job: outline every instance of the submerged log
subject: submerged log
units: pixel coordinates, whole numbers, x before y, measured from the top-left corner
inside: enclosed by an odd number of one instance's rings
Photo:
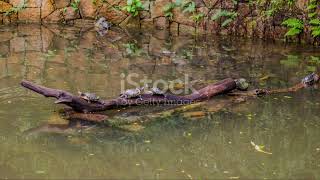
[[[122,107],[134,105],[154,105],[163,104],[174,105],[191,104],[196,102],[201,101],[207,100],[216,95],[229,92],[236,88],[236,84],[234,80],[230,78],[226,79],[218,82],[207,86],[189,95],[182,96],[178,96],[170,94],[166,94],[165,96],[159,95],[142,94],[141,98],[124,99],[119,97],[114,99],[108,100],[102,100],[95,102],[90,103],[82,98],[71,93],[62,90],[49,88],[35,84],[31,82],[24,80],[21,83],[22,86],[35,92],[41,94],[46,97],[53,97],[57,99],[54,103],[60,104],[64,104],[70,107],[74,110],[80,112],[91,112],[104,111],[109,109]]]

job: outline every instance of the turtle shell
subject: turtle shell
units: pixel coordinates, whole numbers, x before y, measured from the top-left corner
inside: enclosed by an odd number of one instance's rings
[[[84,99],[88,100],[89,101],[98,101],[99,99],[99,98],[96,94],[87,92],[85,93],[81,93],[80,96]]]
[[[129,89],[124,92],[121,94],[120,93],[120,97],[124,97],[128,98],[139,97],[137,96],[141,95],[141,90],[138,88],[134,89]]]
[[[319,80],[319,76],[315,73],[313,73],[309,75],[302,79],[302,83],[308,85],[312,85],[313,83],[318,81]]]
[[[249,83],[245,80],[247,79],[241,78],[236,80],[235,79],[236,86],[238,90],[240,90],[244,91],[248,89],[249,85]]]
[[[156,95],[162,95],[165,93],[159,89],[160,88],[154,87],[152,88],[151,89],[152,93]]]

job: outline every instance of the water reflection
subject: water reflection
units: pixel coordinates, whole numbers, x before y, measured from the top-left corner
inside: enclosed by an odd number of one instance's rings
[[[189,118],[181,114],[152,123],[141,132],[134,133],[98,126],[93,129],[82,129],[76,128],[66,134],[38,134],[34,136],[24,136],[24,131],[41,125],[46,122],[51,121],[58,124],[63,122],[56,118],[57,112],[61,107],[52,105],[53,100],[48,100],[20,87],[20,80],[26,79],[46,86],[68,90],[75,93],[79,90],[96,92],[100,97],[109,98],[118,96],[121,86],[121,73],[127,74],[134,73],[139,75],[138,80],[146,76],[153,80],[163,79],[169,81],[189,75],[192,82],[199,86],[228,77],[243,77],[249,79],[253,87],[288,87],[296,83],[306,74],[319,68],[319,50],[313,47],[294,45],[285,45],[280,42],[266,42],[228,37],[173,37],[161,31],[153,32],[139,32],[115,28],[111,28],[105,36],[101,37],[94,30],[87,27],[76,27],[20,25],[12,27],[0,27],[0,124],[0,173],[2,178],[154,178],[264,178],[300,178],[319,179],[320,165],[318,161],[320,155],[319,130],[319,92],[315,89],[307,89],[295,94],[277,95],[259,99],[234,106],[217,113],[208,113],[202,118]],[[264,146],[272,155],[261,154],[252,148],[250,141]]]

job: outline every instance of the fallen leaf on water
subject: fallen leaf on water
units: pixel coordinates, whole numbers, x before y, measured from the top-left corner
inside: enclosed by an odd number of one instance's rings
[[[45,171],[39,170],[38,171],[37,169],[36,174],[45,174]]]
[[[273,153],[269,152],[263,150],[264,146],[261,146],[257,145],[252,141],[251,140],[251,145],[254,147],[256,151],[266,154],[270,154],[270,155]]]
[[[235,176],[233,177],[229,177],[229,179],[239,179],[241,177]]]
[[[271,76],[267,75],[262,77],[258,80],[263,81],[269,79],[270,77]]]

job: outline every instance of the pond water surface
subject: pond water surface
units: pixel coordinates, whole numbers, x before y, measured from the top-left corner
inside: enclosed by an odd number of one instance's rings
[[[320,50],[312,46],[289,44],[231,37],[202,36],[198,37],[173,37],[162,31],[144,32],[113,28],[103,38],[92,29],[85,27],[20,25],[10,27],[4,26],[0,28],[0,178],[55,179],[95,179],[99,178],[134,179],[191,179],[286,178],[320,179],[320,144],[319,91],[317,87],[304,89],[294,93],[280,94],[254,99],[210,113],[210,108],[215,102],[215,98],[202,108],[175,115],[147,124],[143,130],[133,132],[102,126],[95,126],[70,132],[57,130],[29,134],[25,132],[48,123],[62,125],[67,122],[60,118],[57,112],[62,106],[53,104],[54,99],[47,99],[21,87],[19,83],[24,79],[46,86],[66,90],[76,94],[78,90],[94,92],[105,99],[117,97],[121,88],[122,75],[137,74],[136,80],[146,77],[154,81],[161,79],[167,82],[179,79],[184,80],[185,76],[199,86],[229,77],[236,78],[242,77],[249,80],[252,88],[285,88],[300,82],[301,78],[320,67]],[[259,152],[251,145],[251,141],[258,145],[263,145],[267,153]],[[222,100],[227,97],[222,96],[216,99]],[[142,107],[139,111],[149,109]],[[188,112],[192,116],[185,116]]]

